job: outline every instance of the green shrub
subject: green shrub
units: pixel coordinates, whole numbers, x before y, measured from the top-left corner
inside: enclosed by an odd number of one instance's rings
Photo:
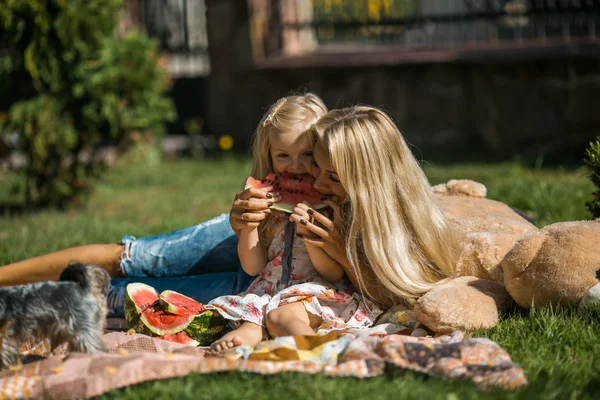
[[[22,147],[29,160],[25,173],[25,201],[28,207],[50,206],[63,208],[91,187],[92,178],[100,169],[102,161],[94,155],[99,145],[110,143],[125,147],[130,136],[162,134],[165,122],[175,119],[173,103],[165,94],[170,85],[165,73],[159,66],[155,42],[140,33],[130,32],[120,39],[116,31],[122,0],[3,0],[0,9],[0,93],[0,97],[12,99],[8,113],[0,123],[0,128],[17,132],[20,136]]]
[[[585,204],[595,218],[600,218],[600,137],[594,142],[590,142],[590,146],[586,151],[586,155],[584,160],[589,170],[591,180],[597,189],[596,192],[592,193],[593,199]]]

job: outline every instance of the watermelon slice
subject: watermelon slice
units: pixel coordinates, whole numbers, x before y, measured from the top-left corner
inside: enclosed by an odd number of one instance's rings
[[[322,209],[328,206],[320,201],[323,195],[314,188],[314,178],[308,174],[299,174],[285,173],[279,174],[271,173],[263,180],[257,180],[251,177],[247,179],[245,188],[262,188],[270,186],[274,187],[273,191],[278,192],[282,198],[279,202],[274,204],[269,208],[288,213],[292,213],[296,205],[305,201],[309,203],[314,210]]]
[[[183,316],[190,315],[197,315],[202,313],[206,310],[202,304],[193,299],[176,292],[169,290],[165,290],[160,295],[160,300],[163,305],[163,309],[172,314]]]
[[[218,338],[229,324],[217,311],[205,309],[203,305],[188,297],[173,291],[164,291],[159,295],[152,286],[141,283],[131,283],[126,287],[125,304],[125,317],[129,326],[137,332],[153,336],[166,337],[173,339],[172,335],[178,335],[179,339],[184,340],[183,335],[188,336],[200,345],[208,345]]]
[[[125,304],[125,315],[130,327],[134,328],[137,332],[157,336],[179,332],[189,325],[194,318],[193,314],[181,316],[168,313],[157,307],[160,303],[158,294],[151,286],[141,283],[132,283],[127,286]]]
[[[160,336],[161,339],[173,342],[178,343],[184,344],[192,346],[198,346],[199,344],[200,343],[190,337],[184,332],[183,331],[176,334],[167,334]]]

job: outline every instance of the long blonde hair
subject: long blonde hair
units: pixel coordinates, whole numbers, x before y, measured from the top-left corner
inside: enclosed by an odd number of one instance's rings
[[[291,95],[280,99],[271,106],[260,122],[256,130],[252,146],[252,155],[251,176],[261,180],[274,170],[270,152],[272,135],[286,132],[295,131],[301,133],[308,131],[311,126],[327,113],[328,109],[320,97],[312,93],[308,93],[300,95]],[[262,246],[268,246],[270,234],[268,230],[270,215],[261,222],[259,229],[259,235]]]
[[[384,112],[372,107],[357,106],[333,111],[319,121],[311,131],[322,140],[328,150],[331,163],[348,195],[349,209],[346,223],[346,253],[358,277],[361,291],[367,291],[358,267],[361,263],[372,269],[378,280],[389,292],[405,302],[410,303],[453,274],[456,247],[454,237],[443,214],[436,201],[430,185],[423,171],[394,123]]]
[[[306,131],[323,116],[328,112],[327,108],[320,97],[312,93],[300,95],[291,95],[280,99],[271,106],[257,127],[252,146],[252,160],[251,175],[256,179],[264,179],[269,173],[273,172],[273,165],[270,154],[271,142],[271,135],[291,131],[302,132]]]

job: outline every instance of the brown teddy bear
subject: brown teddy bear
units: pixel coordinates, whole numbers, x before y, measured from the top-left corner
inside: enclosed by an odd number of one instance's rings
[[[433,188],[456,234],[459,245],[456,272],[457,277],[425,294],[415,304],[414,312],[420,322],[437,333],[448,333],[455,330],[471,331],[490,328],[497,324],[500,313],[509,309],[513,300],[523,307],[553,305],[583,305],[600,301],[600,220],[556,223],[539,229],[505,204],[485,198],[486,188],[482,184],[467,180],[453,180]]]

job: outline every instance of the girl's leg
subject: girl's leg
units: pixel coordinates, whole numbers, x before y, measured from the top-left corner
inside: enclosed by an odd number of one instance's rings
[[[298,336],[303,335],[308,336],[315,335],[314,329],[318,328],[322,322],[322,318],[307,311],[302,302],[296,302],[284,305],[269,312],[266,317],[266,326],[269,334],[275,337],[280,336]]]
[[[96,264],[105,268],[111,277],[118,277],[122,275],[119,263],[121,255],[123,251],[123,246],[119,244],[106,244],[102,245],[87,245],[67,249],[36,257],[15,263],[0,267],[0,286],[10,286],[40,281],[58,280],[61,272],[70,262],[75,261],[87,264]]]
[[[249,322],[244,322],[239,328],[228,333],[211,344],[211,349],[217,352],[221,352],[227,349],[243,345],[253,346],[260,343],[265,332],[265,329],[259,325]]]

